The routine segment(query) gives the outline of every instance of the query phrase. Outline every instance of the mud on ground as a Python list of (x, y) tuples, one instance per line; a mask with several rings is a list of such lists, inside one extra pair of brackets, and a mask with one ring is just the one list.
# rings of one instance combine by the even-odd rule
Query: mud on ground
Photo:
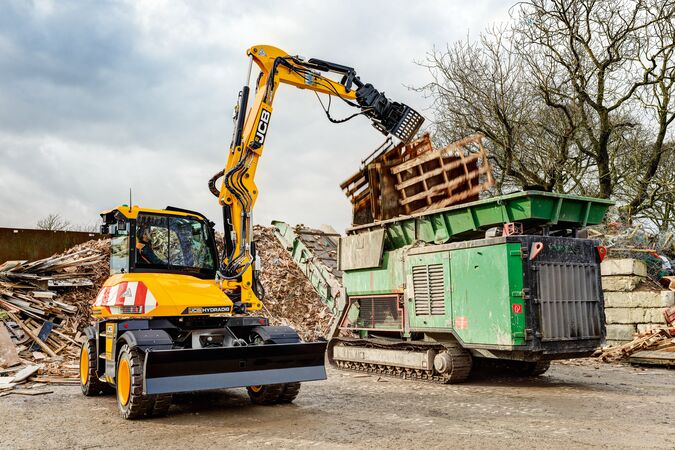
[(171, 449), (200, 448), (491, 448), (586, 448), (591, 446), (613, 448), (673, 448), (672, 425), (675, 421), (675, 371), (589, 363), (582, 365), (554, 364), (546, 375), (535, 379), (482, 376), (460, 385), (432, 385), (331, 370), (327, 381), (304, 384), (298, 400), (292, 405), (256, 406), (250, 404), (243, 388), (178, 396), (168, 417), (126, 422), (118, 416), (114, 397), (83, 398), (77, 386), (46, 386), (54, 393), (34, 397), (11, 395), (0, 398), (0, 448), (162, 448)]

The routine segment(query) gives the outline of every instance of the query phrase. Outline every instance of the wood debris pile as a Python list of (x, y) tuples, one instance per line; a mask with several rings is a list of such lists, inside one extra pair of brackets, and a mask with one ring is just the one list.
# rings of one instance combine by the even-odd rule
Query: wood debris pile
[(261, 263), (261, 279), (265, 293), (263, 301), (264, 306), (263, 313), (273, 325), (287, 325), (293, 327), (305, 341), (314, 341), (324, 338), (328, 333), (332, 316), (328, 308), (324, 305), (307, 278), (299, 269), (289, 254), (275, 236), (273, 227), (254, 226), (254, 238), (256, 242), (256, 247)]
[(655, 354), (656, 358), (662, 352), (665, 360), (672, 359), (675, 363), (675, 328), (671, 325), (646, 331), (642, 333), (637, 333), (633, 341), (620, 345), (607, 347), (600, 350), (594, 355), (605, 362), (616, 362), (630, 358), (630, 362), (635, 363), (643, 363), (643, 361), (634, 360), (634, 357), (647, 356), (646, 354)]
[[(74, 247), (61, 254), (35, 261), (10, 261), (0, 264), (0, 370), (0, 390), (7, 389), (7, 385), (28, 381), (68, 383), (77, 382), (78, 366), (72, 362), (78, 358), (81, 332), (90, 322), (90, 304), (108, 275), (109, 240), (99, 240), (84, 243)], [(17, 381), (17, 374), (31, 367), (36, 368), (27, 378)], [(21, 363), (28, 366), (21, 369)]]

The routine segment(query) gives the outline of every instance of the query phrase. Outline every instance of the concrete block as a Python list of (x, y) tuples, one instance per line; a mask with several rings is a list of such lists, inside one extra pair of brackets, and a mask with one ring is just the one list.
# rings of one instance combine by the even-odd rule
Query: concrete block
[(612, 308), (605, 308), (606, 320), (607, 324), (626, 324), (647, 323), (644, 319), (644, 308), (624, 308), (614, 307)]
[(602, 276), (602, 287), (603, 291), (612, 291), (616, 292), (627, 291), (634, 291), (644, 278), (637, 276), (633, 276), (615, 275), (613, 276)]
[(636, 291), (632, 292), (604, 292), (605, 307), (612, 308), (628, 308), (632, 307), (645, 308), (660, 308), (673, 305), (675, 301), (675, 292), (671, 291)]
[(634, 338), (633, 334), (637, 332), (636, 326), (632, 324), (607, 324), (606, 329), (607, 334), (606, 336), (607, 340), (631, 340)]
[(663, 313), (664, 308), (649, 308), (644, 310), (644, 318), (643, 323), (655, 323), (666, 324), (665, 319)]
[(631, 341), (632, 341), (632, 339), (630, 340), (606, 340), (605, 345), (606, 346), (619, 346), (627, 343)]
[(644, 261), (633, 259), (605, 259), (601, 265), (601, 276), (624, 275), (635, 275), (645, 277), (647, 276), (647, 268)]
[(663, 327), (664, 323), (659, 324), (657, 323), (646, 323), (644, 324), (638, 324), (636, 325), (638, 333), (642, 333)]

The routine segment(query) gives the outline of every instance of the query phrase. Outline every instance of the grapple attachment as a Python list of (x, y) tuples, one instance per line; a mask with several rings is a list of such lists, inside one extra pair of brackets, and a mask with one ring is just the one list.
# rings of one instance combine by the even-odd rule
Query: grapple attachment
[(418, 131), (425, 120), (417, 111), (402, 103), (392, 101), (387, 98), (384, 93), (379, 91), (369, 83), (359, 87), (356, 92), (356, 99), (364, 114), (370, 118), (374, 127), (384, 134), (390, 134), (396, 137), (405, 143), (410, 142)]
[(311, 343), (271, 344), (236, 347), (193, 349), (150, 350), (146, 352), (144, 368), (144, 394), (171, 393), (296, 382), (321, 380), (326, 379), (324, 359), (327, 342)]

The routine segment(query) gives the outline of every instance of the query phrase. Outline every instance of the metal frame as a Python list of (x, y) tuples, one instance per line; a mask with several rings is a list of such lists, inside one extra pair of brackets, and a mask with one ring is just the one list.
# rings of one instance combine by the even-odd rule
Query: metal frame
[[(402, 294), (392, 293), (393, 294), (371, 295), (352, 296), (348, 297), (345, 309), (345, 313), (342, 318), (339, 327), (340, 330), (359, 331), (385, 331), (404, 332), (405, 328), (405, 318), (404, 309), (402, 305)], [(375, 328), (351, 327), (345, 326), (345, 323), (348, 319), (348, 312), (355, 301), (363, 299), (394, 299), (396, 302), (396, 309), (399, 315), (401, 325), (400, 328)], [(374, 315), (374, 308), (373, 310), (373, 317)]]

